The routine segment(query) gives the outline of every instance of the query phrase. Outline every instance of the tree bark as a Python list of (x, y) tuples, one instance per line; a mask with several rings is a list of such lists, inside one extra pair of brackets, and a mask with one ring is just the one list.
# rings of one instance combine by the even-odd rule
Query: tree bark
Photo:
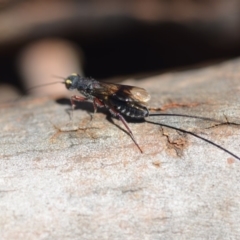
[[(174, 71), (136, 81), (130, 79), (123, 83), (142, 87), (148, 90), (152, 97), (148, 107), (163, 108), (162, 115), (147, 117), (146, 122), (128, 123), (143, 153), (141, 153), (125, 130), (123, 124), (116, 119), (111, 118), (107, 111), (101, 109), (90, 120), (93, 108), (91, 103), (79, 103), (71, 122), (67, 110), (71, 108), (68, 100), (53, 100), (49, 98), (35, 98), (29, 97), (2, 106), (0, 110), (1, 114), (0, 127), (0, 239), (7, 239), (219, 239), (236, 239), (240, 237), (240, 161), (232, 155), (203, 140), (184, 132), (168, 128), (166, 125), (190, 131), (219, 145), (240, 157), (239, 139), (239, 80), (240, 58), (213, 66), (185, 71)], [(189, 115), (215, 119), (215, 121), (184, 117), (176, 114)], [(175, 114), (169, 117), (165, 114)]]

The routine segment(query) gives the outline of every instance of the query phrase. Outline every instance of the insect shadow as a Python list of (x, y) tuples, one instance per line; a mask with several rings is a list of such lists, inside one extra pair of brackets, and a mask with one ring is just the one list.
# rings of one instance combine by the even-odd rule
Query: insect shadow
[[(84, 101), (82, 102), (77, 102), (75, 106), (74, 111), (76, 110), (80, 110), (85, 111), (92, 117), (93, 115), (93, 109), (94, 111), (93, 104), (90, 102)], [(71, 102), (69, 98), (60, 98), (56, 100), (55, 101), (55, 102), (61, 105), (65, 105), (70, 107), (65, 110), (66, 111), (70, 118), (71, 119), (73, 112), (72, 106)], [(98, 113), (102, 113), (111, 116), (111, 115), (107, 109), (103, 108), (99, 108), (98, 111)]]

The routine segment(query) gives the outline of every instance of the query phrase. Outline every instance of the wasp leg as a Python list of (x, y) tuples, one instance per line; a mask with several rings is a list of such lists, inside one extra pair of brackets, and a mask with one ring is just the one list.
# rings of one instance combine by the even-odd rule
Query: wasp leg
[(93, 120), (93, 116), (95, 115), (92, 115), (95, 114), (97, 111), (97, 107), (100, 107), (101, 108), (105, 106), (98, 98), (94, 98), (93, 101), (94, 113), (93, 114), (90, 113), (91, 118), (90, 122), (91, 121)]
[(81, 102), (88, 100), (87, 99), (87, 98), (75, 95), (73, 95), (73, 97), (72, 95), (70, 99), (72, 108), (70, 119), (71, 118), (72, 121), (73, 117), (73, 110), (74, 110), (76, 106), (74, 102), (76, 101)]
[(97, 111), (97, 107), (100, 107), (101, 108), (105, 106), (98, 98), (95, 98), (93, 99), (94, 113), (98, 112)]
[(87, 98), (75, 95), (73, 95), (73, 97), (72, 95), (70, 99), (73, 110), (74, 110), (74, 109), (76, 105), (73, 103), (76, 101), (80, 102), (88, 100), (87, 99)]
[(133, 141), (140, 151), (142, 153), (143, 153), (142, 149), (141, 149), (136, 140), (134, 137), (134, 136), (127, 123), (124, 117), (114, 109), (110, 108), (112, 109), (109, 109), (112, 114), (120, 119), (124, 125)]

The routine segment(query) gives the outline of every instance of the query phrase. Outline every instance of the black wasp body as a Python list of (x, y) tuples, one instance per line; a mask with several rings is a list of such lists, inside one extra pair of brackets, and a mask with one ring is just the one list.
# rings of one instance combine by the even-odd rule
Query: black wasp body
[[(117, 115), (114, 113), (119, 112), (125, 116), (136, 119), (142, 119), (148, 116), (150, 111), (146, 108), (143, 104), (149, 100), (150, 96), (145, 89), (140, 88), (126, 85), (115, 84), (111, 83), (100, 82), (94, 79), (81, 77), (77, 74), (72, 74), (65, 80), (65, 84), (67, 89), (72, 90), (77, 89), (81, 94), (85, 96), (84, 100), (89, 99), (96, 103), (97, 106), (100, 107), (104, 106), (109, 109), (112, 114)], [(79, 101), (79, 96), (75, 100), (76, 95), (72, 100)], [(80, 101), (82, 101), (81, 97)], [(99, 106), (99, 102), (101, 103)]]
[(93, 101), (94, 111), (96, 112), (98, 107), (104, 107), (108, 108), (112, 115), (118, 118), (123, 122), (133, 140), (141, 152), (142, 152), (124, 118), (123, 115), (133, 119), (143, 119), (149, 115), (149, 111), (145, 105), (148, 100), (149, 102), (150, 96), (145, 89), (132, 86), (101, 82), (94, 79), (82, 77), (77, 74), (71, 74), (65, 81), (65, 85), (67, 89), (72, 90), (77, 89), (84, 97), (73, 95), (71, 99), (72, 106), (74, 106), (74, 101), (84, 101), (89, 99)]

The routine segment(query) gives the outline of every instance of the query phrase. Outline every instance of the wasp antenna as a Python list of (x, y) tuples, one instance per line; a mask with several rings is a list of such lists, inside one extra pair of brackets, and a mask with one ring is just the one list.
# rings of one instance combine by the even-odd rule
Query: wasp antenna
[(27, 89), (26, 92), (29, 92), (34, 89), (47, 86), (52, 85), (59, 83), (65, 84), (66, 83), (61, 81), (57, 81), (55, 82), (47, 83), (34, 86)]
[(65, 78), (61, 76), (55, 75), (51, 75), (51, 77), (65, 80)]

